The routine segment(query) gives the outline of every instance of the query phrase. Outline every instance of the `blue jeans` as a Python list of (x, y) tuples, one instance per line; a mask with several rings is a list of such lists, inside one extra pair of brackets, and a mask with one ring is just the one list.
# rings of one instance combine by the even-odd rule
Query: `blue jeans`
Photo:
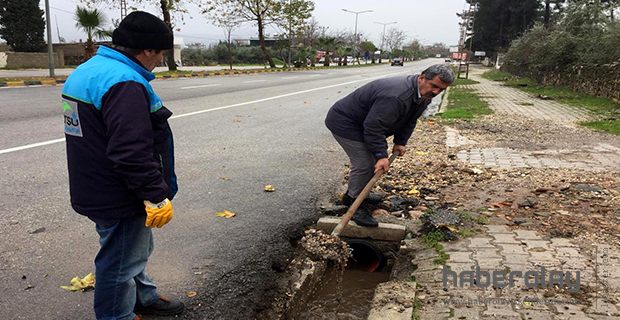
[(132, 319), (136, 316), (133, 312), (136, 303), (146, 306), (156, 302), (159, 298), (156, 287), (146, 273), (145, 268), (154, 246), (152, 233), (151, 229), (144, 226), (146, 215), (137, 215), (139, 216), (118, 220), (113, 220), (90, 218), (96, 225), (96, 230), (100, 237), (100, 249), (95, 259), (95, 266), (96, 282), (94, 296), (94, 308), (97, 320), (119, 320)]

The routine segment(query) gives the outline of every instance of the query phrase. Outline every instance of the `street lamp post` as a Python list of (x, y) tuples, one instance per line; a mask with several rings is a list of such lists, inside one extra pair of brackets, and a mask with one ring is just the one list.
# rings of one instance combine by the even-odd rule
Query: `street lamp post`
[[(346, 9), (342, 9), (342, 11), (355, 14), (355, 20), (354, 39), (354, 43), (356, 51), (357, 49), (357, 41), (358, 43), (357, 31), (358, 15), (362, 13), (366, 13), (373, 12), (373, 10), (355, 11), (348, 10)], [(358, 58), (358, 65), (359, 63), (359, 56)]]
[(381, 48), (381, 53), (379, 59), (379, 63), (382, 63), (383, 45), (384, 47), (385, 32), (387, 24), (388, 25), (395, 24), (398, 22), (392, 22), (384, 23), (380, 22), (376, 22), (374, 23), (383, 25), (383, 28), (381, 45), (380, 50)]
[(53, 48), (52, 44), (51, 25), (50, 17), (49, 0), (45, 0), (45, 4), (46, 24), (47, 32), (48, 54), (48, 58), (49, 74), (51, 78), (55, 77), (54, 67)]

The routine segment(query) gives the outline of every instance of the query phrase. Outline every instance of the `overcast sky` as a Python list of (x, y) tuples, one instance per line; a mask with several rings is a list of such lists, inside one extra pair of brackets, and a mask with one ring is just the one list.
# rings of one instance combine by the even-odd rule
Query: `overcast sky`
[[(314, 0), (315, 8), (313, 15), (320, 25), (327, 27), (326, 32), (345, 31), (353, 32), (355, 25), (355, 14), (342, 11), (344, 9), (355, 11), (374, 10), (369, 13), (358, 14), (358, 32), (379, 46), (383, 26), (374, 22), (388, 23), (398, 22), (386, 28), (395, 27), (406, 32), (409, 40), (418, 38), (424, 45), (439, 42), (449, 45), (456, 45), (458, 41), (458, 24), (459, 20), (455, 13), (464, 10), (465, 0), (338, 0)], [(199, 42), (208, 43), (224, 39), (224, 33), (219, 29), (211, 25), (207, 19), (200, 14), (196, 6), (191, 4), (187, 6), (189, 13), (183, 14), (175, 13), (175, 36), (181, 36), (185, 43)], [(53, 43), (58, 41), (58, 34), (68, 41), (75, 41), (86, 38), (84, 33), (76, 29), (73, 16), (78, 0), (50, 0)], [(248, 25), (233, 32), (233, 38), (248, 38), (257, 36), (256, 27)], [(120, 18), (120, 8), (109, 9), (105, 4), (98, 7), (105, 12), (109, 21)], [(153, 6), (138, 9), (150, 12), (161, 17), (161, 12), (157, 7)], [(280, 31), (269, 27), (268, 33), (279, 33)], [(109, 3), (120, 3), (120, 0), (108, 0)], [(128, 0), (128, 6), (134, 5), (134, 1)], [(44, 0), (40, 5), (44, 10)]]

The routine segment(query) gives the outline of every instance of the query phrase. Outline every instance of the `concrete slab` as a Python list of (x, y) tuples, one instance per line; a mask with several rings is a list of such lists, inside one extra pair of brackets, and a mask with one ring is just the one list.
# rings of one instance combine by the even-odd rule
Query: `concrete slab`
[[(357, 238), (366, 238), (385, 241), (400, 241), (404, 239), (406, 234), (406, 230), (405, 226), (385, 223), (379, 223), (379, 227), (373, 228), (359, 226), (351, 220), (344, 229), (341, 234), (342, 237)], [(341, 220), (341, 218), (333, 217), (321, 217), (317, 223), (317, 229), (330, 234), (336, 226)]]
[(398, 282), (392, 281), (390, 282), (382, 283), (377, 286), (368, 318), (368, 320), (381, 320), (385, 319), (398, 320), (408, 320), (412, 319), (413, 311), (413, 307), (415, 302), (416, 286), (416, 282)]

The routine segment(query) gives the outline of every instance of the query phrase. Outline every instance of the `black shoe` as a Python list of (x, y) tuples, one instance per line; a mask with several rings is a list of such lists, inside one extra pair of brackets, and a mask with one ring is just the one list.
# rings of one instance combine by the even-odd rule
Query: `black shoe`
[(370, 212), (367, 208), (363, 207), (360, 207), (355, 213), (352, 218), (353, 221), (360, 226), (369, 227), (378, 227), (378, 222), (372, 216)]
[(184, 304), (178, 300), (174, 299), (169, 299), (165, 297), (160, 296), (158, 300), (154, 303), (148, 306), (144, 306), (136, 305), (134, 309), (135, 313), (143, 315), (153, 315), (168, 316), (181, 314), (184, 310)]
[[(383, 197), (381, 194), (375, 193), (370, 193), (363, 202), (363, 203), (373, 205), (377, 205), (383, 202)], [(348, 206), (349, 206), (354, 202), (356, 198), (353, 198), (348, 195), (348, 193), (345, 193), (342, 200), (342, 204)]]

